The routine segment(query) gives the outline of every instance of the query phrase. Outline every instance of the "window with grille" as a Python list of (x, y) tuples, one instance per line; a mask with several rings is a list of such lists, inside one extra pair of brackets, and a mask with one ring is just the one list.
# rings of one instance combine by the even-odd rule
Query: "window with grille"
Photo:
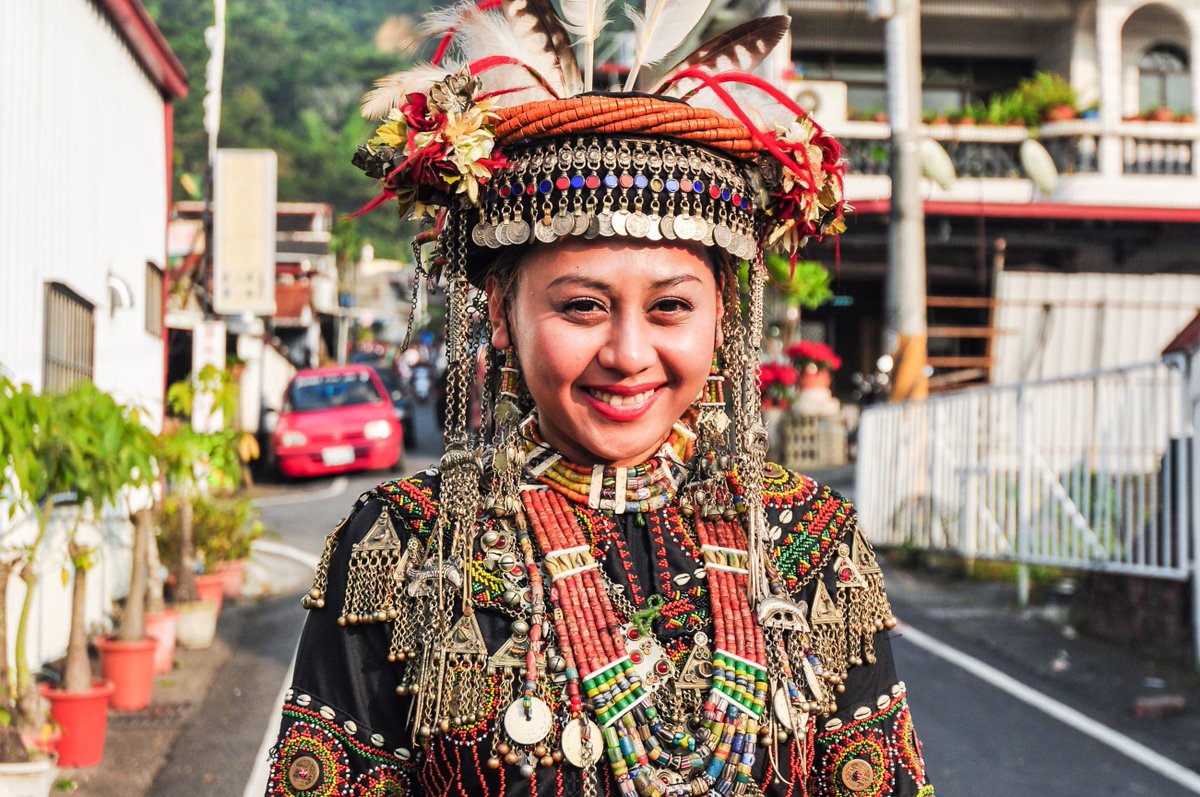
[(163, 271), (151, 262), (147, 261), (145, 275), (145, 328), (148, 333), (157, 337), (162, 337), (162, 325)]
[(46, 283), (44, 340), (45, 348), (43, 388), (45, 392), (63, 392), (79, 381), (91, 379), (93, 375), (94, 351), (94, 306), (62, 283)]
[(1190, 70), (1187, 55), (1182, 49), (1168, 44), (1159, 44), (1148, 49), (1139, 60), (1139, 105), (1142, 112), (1166, 107), (1177, 111), (1190, 111), (1192, 107)]

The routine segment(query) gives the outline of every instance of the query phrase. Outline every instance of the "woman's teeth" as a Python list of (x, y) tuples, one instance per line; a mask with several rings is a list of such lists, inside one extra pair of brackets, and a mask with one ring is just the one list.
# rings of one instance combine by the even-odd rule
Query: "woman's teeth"
[(635, 395), (627, 396), (618, 395), (594, 389), (588, 389), (588, 393), (598, 400), (614, 407), (633, 406), (643, 404), (648, 401), (653, 395), (655, 391), (653, 389)]

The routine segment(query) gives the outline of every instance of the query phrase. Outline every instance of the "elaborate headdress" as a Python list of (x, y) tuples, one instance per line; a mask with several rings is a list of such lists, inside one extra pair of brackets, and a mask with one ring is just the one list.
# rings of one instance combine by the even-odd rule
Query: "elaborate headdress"
[[(480, 510), (521, 522), (517, 488), (525, 456), (516, 429), (522, 414), (513, 363), (487, 347), (486, 311), (476, 286), (499, 250), (578, 236), (697, 241), (721, 251), (731, 265), (746, 260), (743, 279), (728, 278), (721, 362), (699, 402), (697, 454), (680, 500), (685, 511), (705, 518), (742, 516), (749, 544), (750, 597), (760, 608), (771, 603), (761, 488), (766, 445), (757, 381), (763, 321), (764, 249), (775, 248), (793, 256), (808, 238), (839, 234), (843, 229), (842, 148), (778, 88), (751, 72), (783, 38), (790, 21), (785, 15), (753, 20), (703, 43), (651, 81), (647, 73), (682, 45), (707, 12), (708, 0), (648, 0), (633, 20), (634, 60), (620, 92), (594, 92), (596, 39), (606, 24), (610, 0), (560, 0), (561, 16), (549, 0), (480, 0), (434, 14), (424, 30), (442, 38), (433, 62), (382, 78), (364, 100), (364, 114), (382, 120), (375, 134), (355, 155), (355, 164), (382, 182), (382, 193), (367, 209), (392, 199), (426, 225), (414, 248), (419, 274), (432, 284), (444, 284), (447, 300), (448, 407), (442, 472), (441, 531), (426, 563), (469, 560)], [(470, 435), (466, 402), (476, 375), (475, 352), (488, 348), (491, 374), (482, 388), (485, 418), (481, 434)], [(733, 470), (744, 492), (732, 496), (725, 475)], [(424, 721), (437, 719), (437, 708), (418, 708)], [(423, 259), (421, 244), (433, 243), (433, 252)]]

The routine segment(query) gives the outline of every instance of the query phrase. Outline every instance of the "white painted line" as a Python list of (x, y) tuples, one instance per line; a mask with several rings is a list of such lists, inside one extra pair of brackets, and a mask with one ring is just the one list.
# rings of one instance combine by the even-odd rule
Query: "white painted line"
[(995, 668), (936, 639), (910, 625), (902, 624), (902, 638), (920, 648), (974, 675), (984, 681), (1139, 763), (1162, 776), (1179, 784), (1196, 794), (1200, 794), (1200, 775), (1123, 734), (1046, 695), (1035, 690)]
[(319, 563), (319, 557), (301, 549), (282, 543), (265, 539), (257, 539), (252, 544), (253, 552), (258, 552), (268, 555), (278, 556), (289, 559), (315, 571)]
[(340, 475), (324, 489), (317, 492), (299, 493), (271, 496), (255, 499), (255, 504), (259, 507), (267, 507), (280, 506), (324, 500), (342, 495), (347, 489), (349, 485), (349, 478)]
[(243, 797), (262, 797), (266, 792), (269, 770), (269, 754), (278, 737), (281, 720), (280, 710), (283, 704), (288, 687), (291, 685), (296, 657), (295, 652), (279, 691), (262, 740), (254, 761), (254, 766), (243, 793)]

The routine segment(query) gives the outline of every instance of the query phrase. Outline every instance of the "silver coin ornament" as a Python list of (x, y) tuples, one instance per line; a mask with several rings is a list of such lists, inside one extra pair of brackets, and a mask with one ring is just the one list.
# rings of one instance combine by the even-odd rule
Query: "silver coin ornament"
[(573, 217), (573, 228), (571, 234), (577, 236), (585, 234), (589, 226), (589, 220), (588, 215), (580, 211), (575, 213)]
[(600, 235), (600, 225), (596, 216), (589, 214), (589, 220), (587, 228), (584, 234), (585, 239), (592, 240)]
[(473, 227), (471, 235), (472, 241), (476, 246), (484, 246), (485, 244), (484, 230), (486, 223), (484, 222), (480, 222)]
[[(560, 742), (564, 758), (573, 765), (581, 769), (587, 769), (599, 762), (605, 750), (604, 739), (598, 726), (590, 720), (570, 720), (562, 732)], [(585, 748), (584, 741), (585, 735), (589, 743)]]
[(717, 246), (723, 249), (728, 249), (733, 239), (732, 231), (725, 224), (720, 224), (713, 230), (713, 238)]
[(675, 240), (677, 236), (674, 229), (675, 222), (677, 217), (670, 213), (663, 217), (660, 226), (660, 231), (664, 239), (669, 240)]
[(609, 211), (602, 211), (598, 217), (598, 231), (600, 236), (607, 237), (612, 237), (615, 233), (612, 221), (613, 213)]
[(650, 226), (649, 218), (643, 214), (638, 212), (629, 216), (626, 222), (626, 226), (628, 234), (637, 238), (646, 238), (649, 232)]
[(483, 234), (485, 245), (489, 248), (496, 249), (500, 247), (500, 243), (495, 234), (495, 227), (492, 225), (488, 225)]
[(661, 241), (663, 237), (661, 226), (662, 224), (662, 218), (656, 214), (652, 214), (647, 217), (649, 225), (646, 235), (647, 239), (653, 241)]
[(574, 219), (573, 215), (566, 211), (562, 211), (554, 216), (552, 220), (552, 227), (556, 236), (563, 237), (570, 235), (574, 228)]
[(617, 210), (612, 215), (612, 227), (616, 235), (624, 237), (629, 234), (627, 228), (626, 223), (630, 215), (628, 211), (624, 210)]
[(695, 228), (692, 233), (691, 239), (695, 241), (703, 241), (707, 236), (709, 228), (709, 224), (703, 217), (697, 216), (692, 217), (695, 224)]
[(684, 240), (693, 240), (697, 229), (696, 220), (690, 215), (683, 214), (675, 217), (674, 225), (674, 230), (676, 238)]
[(494, 232), (494, 236), (500, 245), (504, 246), (513, 245), (509, 237), (509, 231), (510, 221), (504, 221), (495, 227)]
[(544, 243), (552, 243), (557, 240), (557, 236), (554, 231), (552, 224), (546, 219), (542, 219), (534, 224), (534, 234), (537, 239)]
[(521, 245), (528, 242), (531, 234), (530, 225), (523, 219), (519, 218), (512, 221), (507, 235), (514, 245)]
[(547, 704), (537, 697), (531, 698), (527, 713), (524, 698), (519, 698), (512, 703), (505, 712), (504, 721), (505, 730), (514, 742), (524, 745), (536, 744), (548, 735), (553, 725), (553, 716)]

